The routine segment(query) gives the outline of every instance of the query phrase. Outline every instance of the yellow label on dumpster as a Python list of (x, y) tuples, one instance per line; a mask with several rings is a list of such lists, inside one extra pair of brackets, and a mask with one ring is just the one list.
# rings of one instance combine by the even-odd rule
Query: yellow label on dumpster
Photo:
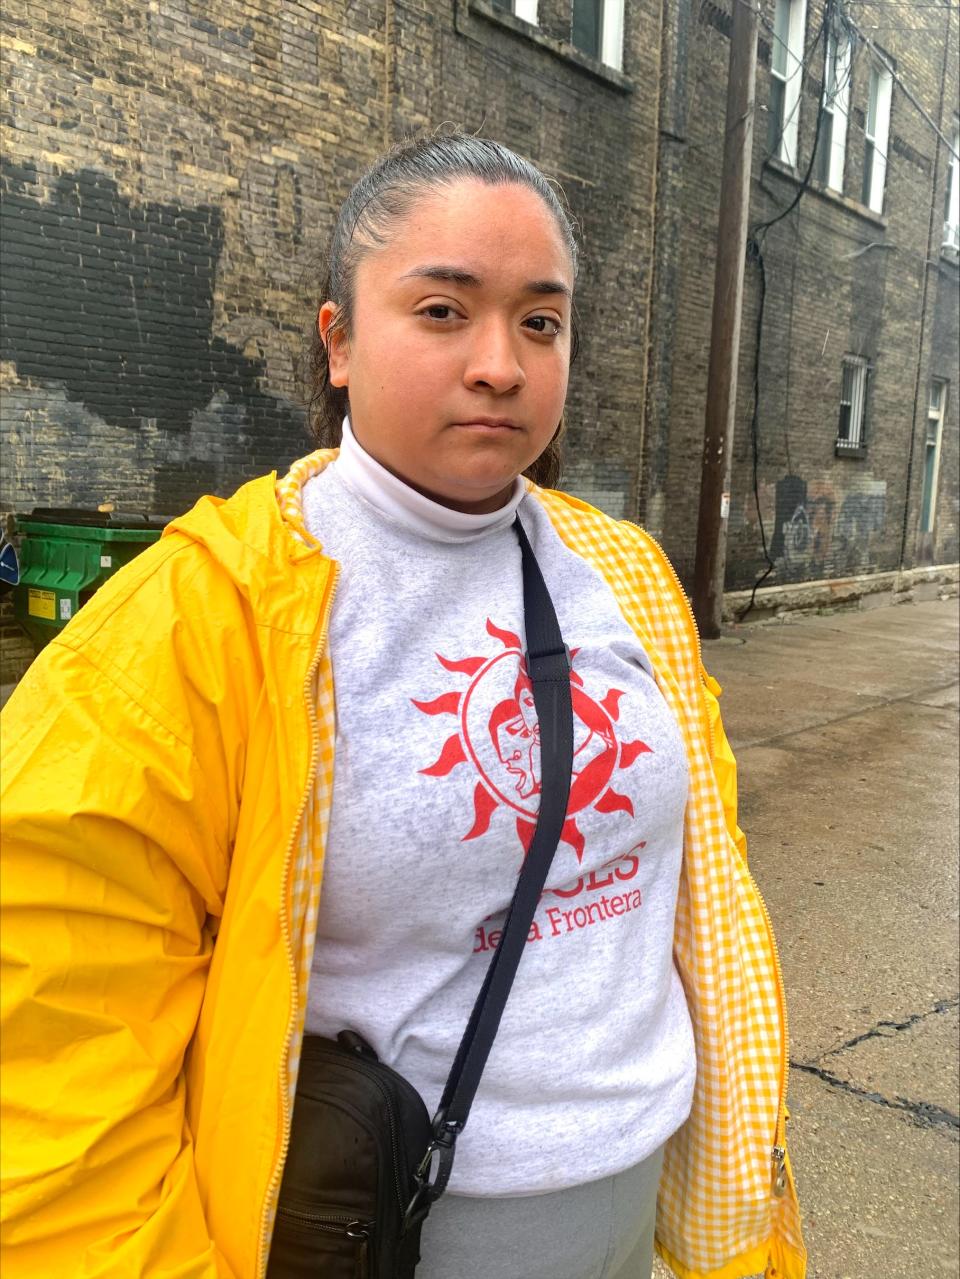
[(28, 592), (28, 615), (52, 620), (56, 620), (56, 592), (42, 590), (30, 588)]

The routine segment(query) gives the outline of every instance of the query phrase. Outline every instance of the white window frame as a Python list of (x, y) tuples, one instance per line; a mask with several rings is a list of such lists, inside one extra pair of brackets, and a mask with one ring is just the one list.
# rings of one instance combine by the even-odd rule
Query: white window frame
[(534, 26), (538, 26), (538, 0), (506, 0), (506, 2), (495, 3), (495, 7), (501, 8)]
[[(841, 376), (840, 406), (849, 408), (849, 433), (847, 437), (841, 437), (839, 422), (837, 431), (836, 448), (838, 452), (861, 450), (865, 448), (865, 421), (870, 364), (865, 357), (848, 355), (843, 357)], [(849, 398), (845, 398), (846, 371), (851, 369), (851, 384), (849, 392)]]
[(786, 67), (784, 75), (774, 69), (775, 47), (771, 51), (771, 75), (784, 83), (784, 101), (783, 124), (775, 157), (793, 168), (797, 168), (797, 154), (799, 111), (801, 96), (806, 20), (806, 0), (788, 0), (789, 9), (787, 37), (785, 44), (777, 33), (773, 37), (774, 42), (783, 46), (786, 56)]
[(601, 59), (604, 64), (617, 71), (622, 71), (623, 61), (624, 19), (625, 0), (603, 0), (601, 32)]
[(960, 121), (955, 120), (952, 136), (952, 147), (948, 154), (947, 186), (945, 196), (944, 224), (942, 246), (960, 253)]
[(600, 62), (618, 72), (622, 71), (623, 61), (624, 13), (625, 0), (598, 0), (600, 8), (599, 58)]
[[(946, 412), (948, 389), (948, 381), (940, 379), (931, 379), (928, 397), (927, 429), (924, 446), (923, 473), (919, 518), (919, 531), (925, 535), (934, 532), (940, 466), (942, 453), (943, 426)], [(932, 444), (935, 454), (930, 480), (929, 503), (926, 523), (923, 517), (924, 502), (927, 497), (927, 457), (931, 447), (930, 432), (930, 424), (935, 424), (935, 438)], [(939, 390), (939, 404), (934, 404), (934, 389)]]
[[(830, 116), (832, 125), (830, 132), (829, 155), (827, 159), (826, 186), (838, 192), (843, 193), (846, 145), (849, 113), (852, 56), (850, 39), (846, 32), (840, 29), (836, 29), (828, 34), (825, 64), (822, 103), (824, 112)], [(821, 144), (823, 130), (821, 125)]]
[[(865, 143), (871, 143), (873, 148), (873, 159), (866, 204), (873, 212), (882, 213), (883, 209), (891, 108), (893, 79), (889, 68), (878, 62), (874, 62), (871, 68), (868, 90), (868, 105), (865, 118)], [(873, 101), (875, 85), (876, 95), (873, 132), (870, 131), (870, 105)]]

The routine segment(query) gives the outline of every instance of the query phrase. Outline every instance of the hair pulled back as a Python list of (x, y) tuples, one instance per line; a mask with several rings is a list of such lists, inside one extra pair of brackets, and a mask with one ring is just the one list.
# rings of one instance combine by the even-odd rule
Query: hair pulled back
[[(518, 184), (533, 190), (544, 201), (554, 218), (570, 254), (575, 276), (578, 268), (578, 249), (573, 222), (551, 183), (535, 165), (498, 142), (456, 131), (401, 141), (379, 158), (354, 186), (341, 209), (331, 239), (325, 274), (321, 281), (319, 302), (333, 301), (339, 308), (330, 330), (350, 331), (353, 315), (354, 291), (357, 268), (365, 253), (386, 246), (395, 225), (409, 214), (419, 196), (469, 178), (492, 186)], [(319, 447), (330, 448), (340, 445), (343, 418), (348, 410), (347, 388), (331, 385), (326, 348), (315, 323), (310, 358), (309, 414), (312, 433)], [(557, 487), (561, 468), (562, 420), (548, 447), (524, 473), (543, 487)], [(571, 362), (576, 355), (578, 336), (575, 321), (571, 325)]]

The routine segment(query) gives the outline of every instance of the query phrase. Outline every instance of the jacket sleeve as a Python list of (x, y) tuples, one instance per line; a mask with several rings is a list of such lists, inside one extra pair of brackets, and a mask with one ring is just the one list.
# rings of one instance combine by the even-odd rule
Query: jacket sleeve
[(83, 643), (84, 615), (39, 657), (12, 697), (3, 717), (2, 1036), (2, 1237), (4, 1278), (142, 1279), (158, 1274), (190, 1279), (227, 1279), (233, 1273), (219, 1255), (206, 1227), (185, 1114), (184, 1055), (197, 1021), (228, 871), (230, 761), (218, 748), (197, 759), (197, 734), (216, 731), (216, 709), (194, 691), (195, 720), (177, 708), (162, 713), (156, 687), (176, 677), (184, 636), (174, 639), (157, 600), (120, 606), (115, 592), (93, 643)]
[(731, 747), (724, 731), (719, 704), (719, 700), (722, 690), (718, 682), (701, 668), (704, 695), (706, 702), (711, 736), (713, 768), (724, 806), (727, 828), (743, 860), (747, 862), (747, 849), (746, 838), (738, 823), (737, 764)]

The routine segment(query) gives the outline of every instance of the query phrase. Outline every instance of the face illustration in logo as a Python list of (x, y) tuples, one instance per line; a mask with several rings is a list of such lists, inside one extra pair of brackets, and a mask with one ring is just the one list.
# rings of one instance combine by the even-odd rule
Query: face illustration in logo
[(509, 773), (517, 778), (516, 791), (521, 799), (527, 799), (540, 792), (540, 752), (539, 723), (533, 695), (532, 685), (526, 673), (525, 664), (521, 663), (512, 698), (502, 702), (496, 707), (490, 720), (489, 730), (499, 759)]
[[(500, 805), (515, 811), (518, 836), (527, 850), (536, 825), (541, 787), (539, 723), (532, 688), (518, 636), (487, 621), (487, 632), (503, 645), (503, 651), (488, 659), (480, 656), (451, 661), (437, 654), (438, 661), (447, 670), (470, 678), (465, 691), (450, 691), (429, 702), (412, 701), (426, 715), (456, 714), (459, 728), (446, 741), (435, 763), (419, 771), (428, 776), (444, 777), (460, 764), (472, 764), (479, 776), (474, 793), (474, 823), (463, 839), (473, 839), (487, 831), (493, 813)], [(628, 768), (649, 747), (640, 740), (620, 744), (615, 729), (622, 690), (610, 689), (599, 703), (589, 696), (577, 671), (570, 672), (574, 727), (574, 754), (570, 797), (561, 839), (573, 847), (580, 862), (586, 845), (575, 816), (588, 807), (603, 813), (623, 812), (633, 816), (631, 799), (617, 792), (610, 783), (615, 771)]]

